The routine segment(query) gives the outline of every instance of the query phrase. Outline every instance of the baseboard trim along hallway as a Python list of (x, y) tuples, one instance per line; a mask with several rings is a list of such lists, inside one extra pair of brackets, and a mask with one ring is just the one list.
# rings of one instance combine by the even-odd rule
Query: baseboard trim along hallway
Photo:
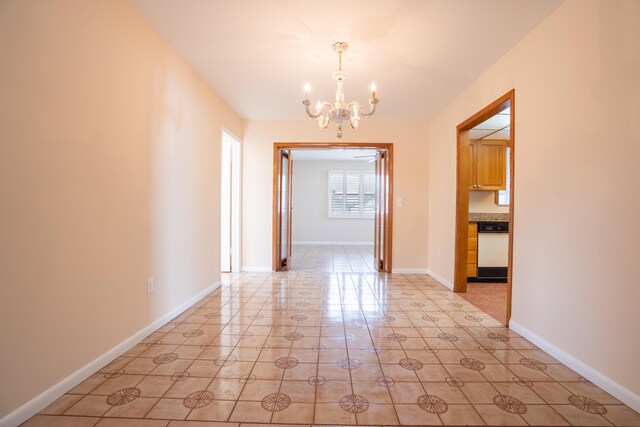
[(222, 282), (217, 281), (194, 296), (171, 310), (167, 313), (98, 357), (92, 361), (21, 406), (0, 420), (0, 427), (16, 427), (27, 420), (49, 405), (69, 390), (78, 385), (107, 364), (129, 350), (150, 334), (195, 304), (203, 298), (220, 287)]
[(623, 386), (613, 380), (579, 359), (550, 343), (513, 320), (511, 320), (509, 325), (510, 329), (517, 333), (568, 367), (581, 375), (636, 411), (640, 412), (640, 396)]

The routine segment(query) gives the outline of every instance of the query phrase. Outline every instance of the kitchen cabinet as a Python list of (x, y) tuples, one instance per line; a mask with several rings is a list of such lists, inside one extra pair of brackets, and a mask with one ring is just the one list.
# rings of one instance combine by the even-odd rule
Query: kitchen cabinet
[(468, 244), (467, 267), (467, 278), (473, 277), (473, 278), (477, 277), (478, 240), (478, 230), (476, 222), (470, 222), (468, 225)]
[(469, 174), (470, 190), (493, 191), (506, 189), (506, 141), (502, 140), (471, 140), (469, 146), (469, 156), (471, 165), (469, 169)]

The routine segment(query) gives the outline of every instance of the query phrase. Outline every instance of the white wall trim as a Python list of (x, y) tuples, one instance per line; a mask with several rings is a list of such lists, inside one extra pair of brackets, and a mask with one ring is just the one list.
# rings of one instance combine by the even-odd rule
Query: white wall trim
[(243, 266), (241, 269), (242, 272), (272, 272), (272, 271), (271, 267), (257, 267), (247, 266)]
[(133, 347), (150, 334), (221, 286), (221, 281), (217, 281), (188, 300), (171, 310), (161, 317), (104, 353), (86, 365), (60, 381), (10, 413), (0, 420), (0, 427), (16, 427), (27, 420), (49, 405), (69, 390), (76, 386), (102, 368), (113, 360)]
[(636, 411), (640, 412), (640, 395), (633, 392), (572, 355), (554, 345), (523, 326), (516, 321), (510, 319), (509, 328), (519, 334), (556, 359), (592, 382), (604, 390)]
[(435, 273), (432, 270), (428, 269), (426, 271), (429, 276), (430, 276), (451, 290), (453, 290), (453, 284), (439, 275)]
[(365, 242), (354, 242), (332, 241), (293, 241), (291, 245), (369, 245), (373, 245), (373, 241)]
[(422, 268), (393, 268), (392, 273), (395, 274), (427, 274), (429, 270)]

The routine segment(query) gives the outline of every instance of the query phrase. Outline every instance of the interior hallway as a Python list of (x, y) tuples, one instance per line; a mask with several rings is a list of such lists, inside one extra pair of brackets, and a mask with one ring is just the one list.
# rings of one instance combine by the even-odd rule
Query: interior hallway
[(23, 425), (28, 426), (226, 426), (239, 426), (245, 423), (407, 425), (640, 425), (640, 415), (540, 350), (428, 276), (422, 275), (381, 275), (369, 273), (345, 273), (288, 272), (223, 274), (221, 287), (73, 389)]

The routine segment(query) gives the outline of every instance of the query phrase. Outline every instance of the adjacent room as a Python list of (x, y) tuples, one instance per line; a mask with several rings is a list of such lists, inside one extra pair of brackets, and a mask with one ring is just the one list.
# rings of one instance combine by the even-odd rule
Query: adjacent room
[(640, 192), (633, 190), (640, 161), (640, 0), (323, 0), (0, 0), (0, 354), (0, 427), (477, 426), (640, 426), (640, 338), (636, 329), (640, 319), (636, 245), (640, 240)]

